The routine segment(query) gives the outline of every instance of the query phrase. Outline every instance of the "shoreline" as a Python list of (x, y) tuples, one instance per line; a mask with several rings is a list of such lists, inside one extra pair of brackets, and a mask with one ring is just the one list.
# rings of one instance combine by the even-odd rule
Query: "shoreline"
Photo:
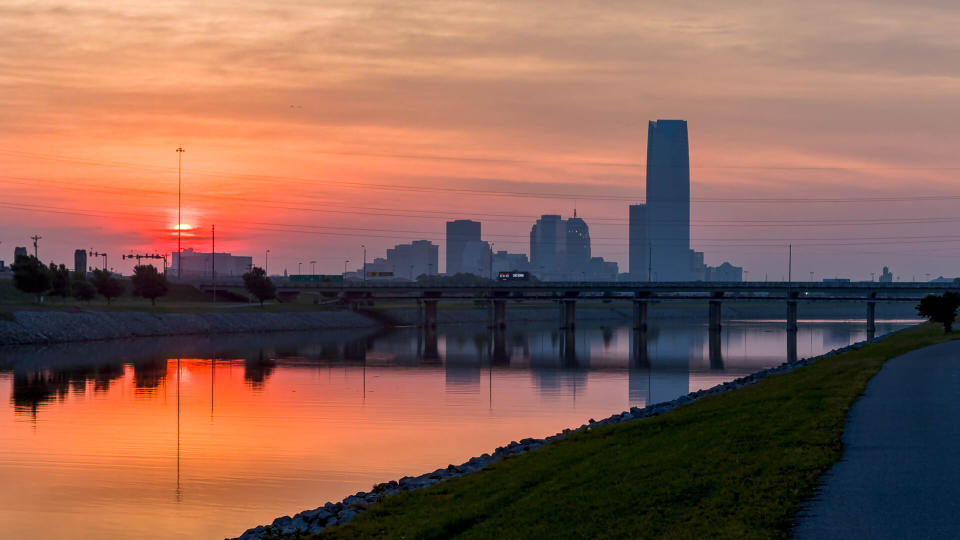
[(589, 431), (599, 427), (614, 425), (662, 415), (686, 405), (694, 403), (706, 397), (727, 393), (756, 383), (772, 375), (787, 373), (812, 364), (819, 360), (857, 350), (869, 344), (883, 340), (912, 327), (904, 329), (835, 349), (821, 355), (783, 363), (706, 389), (688, 393), (673, 400), (630, 409), (597, 421), (591, 418), (579, 427), (566, 429), (554, 435), (543, 438), (525, 438), (497, 448), (492, 452), (473, 457), (459, 465), (452, 465), (413, 477), (409, 476), (375, 485), (370, 492), (358, 492), (338, 501), (331, 501), (311, 510), (305, 510), (291, 516), (279, 516), (269, 525), (259, 525), (246, 530), (240, 536), (227, 540), (261, 540), (265, 538), (283, 538), (287, 535), (316, 534), (330, 527), (346, 523), (362, 513), (370, 506), (396, 494), (423, 489), (444, 481), (469, 475), (478, 472), (507, 458), (533, 451), (561, 440), (572, 434)]

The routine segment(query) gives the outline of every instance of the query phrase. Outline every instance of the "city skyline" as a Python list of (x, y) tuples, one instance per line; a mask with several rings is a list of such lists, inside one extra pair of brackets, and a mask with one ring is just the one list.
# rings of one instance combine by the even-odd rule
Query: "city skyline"
[(945, 4), (832, 5), (825, 2), (778, 8), (739, 5), (607, 6), (601, 11), (563, 2), (550, 6), (422, 5), (418, 14), (377, 2), (311, 6), (280, 4), (267, 12), (241, 1), (230, 9), (131, 2), (96, 9), (80, 2), (5, 5), (0, 48), (12, 62), (0, 75), (8, 100), (0, 117), (0, 177), (8, 196), (0, 210), (4, 253), (40, 234), (42, 258), (68, 262), (77, 247), (112, 253), (175, 251), (176, 147), (184, 146), (183, 221), (193, 227), (183, 246), (208, 252), (206, 231), (216, 223), (219, 250), (261, 257), (270, 248), (272, 266), (291, 269), (311, 259), (328, 274), (361, 257), (361, 244), (376, 252), (419, 237), (442, 245), (445, 220), (478, 219), (497, 248), (517, 252), (529, 241), (516, 222), (529, 222), (544, 214), (580, 215), (590, 222), (594, 253), (628, 268), (626, 203), (641, 202), (644, 191), (644, 123), (654, 118), (685, 118), (696, 129), (691, 141), (691, 241), (711, 265), (727, 259), (744, 266), (755, 280), (787, 274), (787, 244), (793, 244), (795, 274), (864, 279), (886, 265), (902, 279), (955, 274), (952, 203), (960, 196), (952, 147), (958, 128), (943, 116), (957, 96), (952, 30), (959, 16)]

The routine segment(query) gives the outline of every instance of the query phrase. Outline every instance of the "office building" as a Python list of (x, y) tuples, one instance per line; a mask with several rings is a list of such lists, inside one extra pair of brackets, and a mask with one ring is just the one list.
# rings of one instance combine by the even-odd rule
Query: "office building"
[(489, 277), (491, 273), (492, 263), (492, 251), (488, 242), (477, 240), (470, 240), (463, 245), (459, 272), (472, 274), (481, 277)]
[(423, 274), (434, 275), (438, 273), (438, 255), (439, 247), (428, 240), (418, 240), (408, 244), (400, 244), (387, 250), (387, 255), (384, 265), (393, 272), (395, 277), (402, 277), (412, 280)]
[(74, 272), (81, 276), (85, 276), (88, 268), (87, 263), (87, 251), (84, 249), (76, 249), (74, 255)]
[(591, 249), (589, 231), (589, 227), (583, 219), (576, 216), (576, 209), (573, 217), (565, 221), (565, 266), (564, 270), (571, 271), (575, 271), (588, 263), (591, 258)]
[(504, 250), (496, 252), (493, 256), (493, 275), (496, 276), (499, 272), (506, 271), (530, 271), (531, 267), (529, 260), (526, 254), (516, 253), (511, 253)]
[(535, 272), (544, 276), (557, 273), (565, 261), (566, 243), (566, 225), (559, 215), (543, 215), (533, 226), (530, 233), (530, 259)]
[(634, 281), (651, 281), (651, 270), (648, 264), (649, 246), (646, 236), (646, 204), (636, 204), (629, 207), (629, 269), (630, 279)]
[(481, 222), (470, 220), (455, 220), (446, 222), (446, 266), (445, 270), (446, 274), (451, 275), (465, 271), (462, 266), (464, 258), (464, 250), (468, 242), (481, 242)]
[(168, 271), (169, 275), (177, 275), (181, 262), (180, 275), (184, 278), (209, 278), (213, 276), (215, 266), (216, 277), (238, 277), (251, 270), (253, 263), (252, 256), (235, 256), (230, 253), (208, 253), (196, 252), (191, 248), (187, 248), (180, 253), (172, 252), (172, 263)]
[(646, 184), (645, 233), (652, 259), (648, 263), (651, 268), (651, 281), (683, 281), (691, 279), (690, 240), (690, 179), (687, 123), (683, 120), (658, 120), (649, 122), (648, 134)]

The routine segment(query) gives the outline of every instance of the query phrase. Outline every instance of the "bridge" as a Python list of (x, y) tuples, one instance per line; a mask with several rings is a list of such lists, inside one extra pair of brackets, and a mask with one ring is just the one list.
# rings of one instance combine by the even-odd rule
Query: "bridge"
[[(646, 330), (648, 305), (652, 302), (701, 300), (708, 302), (709, 330), (719, 330), (722, 323), (722, 302), (784, 302), (787, 330), (797, 330), (798, 304), (809, 302), (856, 302), (864, 304), (868, 336), (875, 332), (875, 309), (878, 302), (917, 302), (926, 295), (960, 290), (960, 283), (925, 282), (891, 283), (865, 282), (497, 282), (463, 285), (445, 283), (441, 280), (420, 282), (370, 281), (318, 282), (295, 282), (279, 278), (275, 281), (279, 298), (293, 298), (300, 294), (313, 294), (321, 298), (355, 304), (368, 301), (415, 301), (422, 306), (422, 326), (431, 328), (437, 325), (437, 307), (440, 301), (487, 301), (493, 306), (492, 327), (503, 328), (506, 324), (507, 301), (553, 301), (559, 305), (561, 328), (574, 328), (577, 302), (590, 300), (633, 302), (634, 327), (639, 330)], [(242, 281), (235, 279), (218, 279), (216, 283), (205, 281), (197, 285), (201, 290), (242, 286)]]

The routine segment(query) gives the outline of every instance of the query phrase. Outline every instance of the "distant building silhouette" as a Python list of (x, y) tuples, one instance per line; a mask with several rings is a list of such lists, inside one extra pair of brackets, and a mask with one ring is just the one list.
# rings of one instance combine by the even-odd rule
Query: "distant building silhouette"
[(734, 282), (738, 282), (743, 280), (743, 268), (741, 267), (735, 266), (728, 262), (725, 262), (716, 267), (707, 267), (705, 279), (707, 281)]
[(76, 249), (74, 255), (74, 272), (80, 276), (86, 275), (88, 267), (87, 264), (87, 251), (84, 249)]
[(488, 277), (491, 271), (492, 259), (493, 255), (489, 243), (481, 240), (470, 240), (463, 245), (461, 257), (461, 263), (458, 272), (469, 273), (477, 276)]
[(631, 280), (640, 281), (651, 281), (651, 275), (650, 268), (648, 264), (649, 244), (646, 234), (647, 230), (646, 219), (646, 204), (636, 204), (629, 207), (629, 271)]
[(24, 257), (28, 256), (27, 249), (26, 247), (18, 246), (19, 247), (15, 247), (14, 254), (14, 259), (15, 263), (18, 257)]
[(439, 247), (428, 240), (418, 240), (408, 244), (399, 244), (387, 250), (385, 258), (375, 258), (372, 263), (367, 264), (368, 277), (372, 273), (393, 272), (393, 278), (401, 278), (414, 280), (422, 274), (433, 275), (438, 274), (438, 255)]
[(196, 252), (191, 248), (186, 248), (180, 254), (172, 252), (172, 264), (168, 270), (171, 275), (177, 275), (177, 267), (182, 263), (180, 274), (185, 278), (211, 278), (213, 270), (213, 261), (215, 264), (217, 277), (240, 276), (251, 270), (253, 263), (252, 256), (235, 256), (230, 253), (220, 252), (214, 254), (208, 253)]
[(565, 260), (566, 242), (566, 226), (560, 215), (542, 215), (533, 226), (530, 233), (530, 259), (535, 271), (544, 276), (557, 273)]
[(617, 280), (618, 267), (615, 262), (606, 261), (601, 257), (592, 257), (592, 253), (589, 228), (585, 220), (577, 216), (575, 210), (574, 217), (564, 220), (558, 215), (543, 215), (532, 227), (530, 237), (531, 271), (541, 279), (570, 281), (589, 280)]
[(894, 277), (887, 266), (884, 266), (878, 282), (885, 283), (893, 283)]
[(649, 122), (646, 173), (646, 237), (651, 253), (652, 280), (665, 281), (683, 281), (691, 279), (690, 230), (690, 173), (687, 123), (683, 120), (658, 120)]
[(502, 271), (531, 271), (531, 264), (526, 254), (516, 253), (509, 253), (506, 251), (497, 251), (493, 257), (493, 271), (494, 275)]
[(569, 271), (573, 271), (587, 264), (591, 258), (591, 250), (589, 228), (584, 220), (576, 216), (576, 210), (574, 210), (574, 217), (566, 220), (565, 247), (565, 268)]
[(446, 264), (445, 273), (452, 275), (463, 271), (463, 252), (468, 242), (481, 242), (481, 222), (470, 220), (455, 220), (446, 222)]

